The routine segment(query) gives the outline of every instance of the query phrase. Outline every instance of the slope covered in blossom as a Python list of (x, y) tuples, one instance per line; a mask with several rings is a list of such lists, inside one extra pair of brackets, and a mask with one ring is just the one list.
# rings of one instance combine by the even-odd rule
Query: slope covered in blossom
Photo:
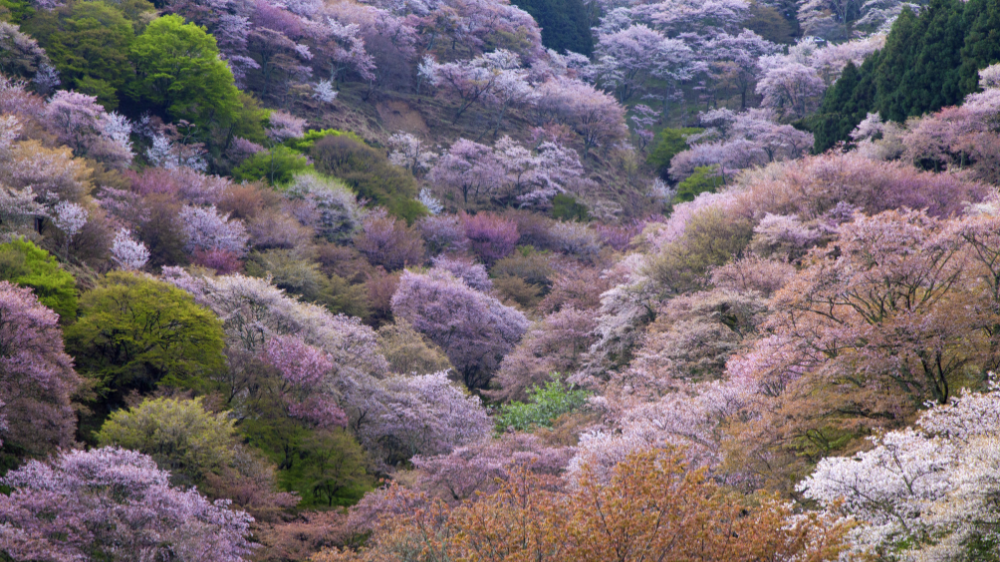
[(994, 562), (1000, 558), (1000, 151), (1000, 42), (993, 34), (998, 1), (907, 3), (890, 0), (522, 0), (0, 0), (0, 561), (346, 562), (353, 561)]

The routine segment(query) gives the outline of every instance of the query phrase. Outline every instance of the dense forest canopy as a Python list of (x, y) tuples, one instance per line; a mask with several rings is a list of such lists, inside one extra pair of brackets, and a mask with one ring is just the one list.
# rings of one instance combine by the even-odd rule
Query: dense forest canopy
[(1000, 557), (1000, 100), (999, 0), (361, 0), (0, 0), (0, 562), (325, 562), (578, 561), (763, 562), (996, 562)]

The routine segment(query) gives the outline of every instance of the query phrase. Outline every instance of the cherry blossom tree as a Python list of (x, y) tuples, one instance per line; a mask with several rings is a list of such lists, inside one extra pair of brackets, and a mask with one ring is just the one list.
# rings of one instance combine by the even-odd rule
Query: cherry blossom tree
[(434, 183), (460, 193), (464, 204), (481, 202), (485, 199), (495, 204), (545, 207), (555, 195), (565, 192), (568, 186), (583, 175), (583, 167), (575, 150), (554, 142), (546, 141), (540, 143), (533, 152), (507, 136), (503, 136), (491, 147), (463, 139), (456, 141), (431, 170), (428, 177)]
[(428, 179), (436, 184), (444, 186), (461, 194), (463, 203), (469, 206), (470, 198), (474, 204), (481, 196), (487, 196), (503, 175), (502, 168), (490, 147), (460, 137), (437, 162), (428, 175)]
[(627, 136), (627, 128), (625, 124), (625, 111), (614, 97), (579, 80), (565, 77), (556, 77), (545, 82), (536, 88), (537, 99), (535, 105), (541, 123), (545, 124), (553, 121), (568, 125), (583, 139), (585, 151), (597, 147), (608, 147)]
[(278, 336), (268, 339), (264, 347), (263, 358), (266, 363), (276, 368), (283, 382), (278, 391), (290, 417), (302, 419), (318, 427), (346, 426), (348, 419), (337, 403), (336, 398), (323, 391), (324, 378), (333, 366), (328, 355), (293, 336)]
[(0, 416), (7, 421), (0, 433), (6, 454), (41, 457), (59, 448), (71, 446), (76, 423), (75, 414), (71, 405), (71, 398), (83, 383), (73, 368), (72, 360), (64, 351), (58, 315), (41, 305), (31, 289), (17, 287), (3, 280), (0, 284), (0, 401), (4, 402), (0, 410)]
[(108, 114), (96, 101), (96, 97), (70, 91), (60, 90), (50, 99), (43, 115), (45, 124), (56, 134), (60, 142), (72, 148), (77, 155), (92, 157), (116, 168), (125, 168), (131, 163), (133, 156), (130, 138), (132, 127), (127, 118), (114, 112)]
[[(6, 22), (0, 22), (0, 72), (10, 78), (17, 78), (26, 80), (38, 77), (39, 73), (49, 72), (54, 70), (48, 57), (37, 41), (20, 31), (19, 26)], [(43, 88), (41, 93), (47, 93), (48, 88)]]
[(382, 209), (370, 213), (362, 222), (361, 231), (353, 238), (354, 246), (367, 257), (370, 263), (384, 267), (389, 271), (401, 269), (409, 265), (419, 264), (424, 259), (424, 246), (422, 240), (411, 227), (407, 227), (405, 222), (389, 215)]
[(529, 389), (542, 386), (551, 379), (553, 373), (573, 373), (578, 367), (583, 355), (593, 343), (592, 333), (597, 323), (592, 314), (583, 312), (571, 307), (566, 307), (548, 316), (533, 326), (514, 350), (504, 358), (492, 383), (495, 389), (486, 392), (491, 398), (507, 401), (527, 401)]
[(713, 39), (709, 47), (719, 61), (731, 62), (733, 66), (721, 65), (722, 73), (730, 73), (740, 97), (740, 110), (748, 109), (748, 96), (752, 92), (759, 70), (757, 65), (760, 57), (774, 54), (779, 51), (779, 46), (761, 37), (752, 31), (744, 30), (737, 35), (721, 34)]
[(447, 455), (414, 457), (413, 462), (417, 470), (417, 486), (433, 495), (452, 502), (473, 498), (477, 492), (486, 494), (493, 493), (504, 479), (509, 477), (516, 468), (526, 469), (536, 475), (554, 477), (561, 475), (573, 453), (573, 449), (568, 447), (549, 447), (535, 435), (524, 433), (507, 433), (496, 439), (486, 439), (457, 448)]
[(401, 278), (399, 288), (392, 300), (393, 313), (411, 323), (413, 327), (442, 347), (468, 388), (475, 389), (485, 387), (505, 355), (511, 351), (528, 328), (528, 321), (520, 312), (502, 304), (497, 300), (472, 289), (449, 273), (432, 269), (427, 275), (406, 271)]
[(434, 162), (438, 158), (438, 154), (424, 146), (423, 142), (415, 136), (409, 133), (400, 132), (392, 135), (389, 139), (388, 143), (391, 150), (389, 157), (390, 162), (395, 165), (407, 168), (416, 176), (430, 169)]
[(242, 511), (229, 510), (226, 500), (211, 504), (194, 489), (184, 490), (170, 487), (167, 472), (159, 470), (152, 459), (140, 453), (110, 447), (88, 451), (71, 450), (61, 453), (49, 463), (30, 461), (24, 466), (6, 474), (2, 483), (13, 491), (0, 499), (0, 511), (6, 524), (0, 532), (0, 548), (18, 560), (42, 559), (75, 560), (97, 555), (108, 560), (121, 561), (167, 556), (199, 562), (217, 561), (238, 562), (249, 560), (254, 550), (249, 540), (249, 527), (253, 519)]
[(143, 268), (148, 261), (150, 256), (148, 249), (144, 244), (133, 239), (131, 233), (128, 229), (122, 228), (117, 232), (111, 248), (112, 258), (119, 268), (128, 271), (139, 270)]
[(459, 106), (452, 121), (456, 122), (475, 102), (488, 103), (497, 106), (500, 120), (510, 105), (527, 98), (530, 90), (525, 80), (526, 72), (521, 70), (521, 60), (517, 54), (504, 49), (499, 49), (468, 60), (464, 60), (442, 64), (433, 63), (428, 69), (432, 77), (432, 84), (444, 90), (459, 100)]
[(779, 110), (783, 116), (790, 118), (802, 118), (818, 104), (818, 99), (825, 89), (825, 85), (815, 70), (801, 63), (782, 60), (772, 62), (765, 56), (762, 60), (762, 75), (756, 86), (756, 92), (764, 97), (761, 105)]
[(53, 209), (52, 220), (54, 225), (64, 233), (65, 240), (64, 258), (68, 258), (69, 248), (73, 239), (83, 228), (86, 224), (89, 217), (89, 213), (85, 208), (78, 204), (66, 201), (60, 201)]
[(891, 432), (870, 439), (874, 448), (851, 457), (833, 457), (822, 460), (811, 475), (797, 487), (808, 498), (817, 500), (827, 508), (850, 514), (862, 523), (850, 536), (857, 553), (867, 551), (877, 554), (902, 551), (912, 560), (941, 560), (960, 559), (975, 549), (977, 544), (988, 544), (996, 538), (996, 513), (987, 500), (1000, 486), (992, 469), (1000, 460), (996, 444), (1000, 429), (1000, 412), (997, 408), (998, 384), (994, 380), (987, 392), (977, 393), (966, 390), (946, 404), (937, 405), (921, 414), (915, 427)]
[(456, 447), (479, 441), (487, 437), (492, 429), (492, 423), (478, 397), (470, 396), (449, 380), (446, 371), (426, 375), (389, 377), (384, 383), (386, 395), (379, 409), (373, 412), (359, 433), (362, 443), (392, 464), (409, 459), (415, 455), (430, 456), (449, 453)]
[(613, 32), (600, 34), (595, 49), (596, 63), (591, 71), (598, 85), (613, 92), (621, 103), (627, 102), (635, 96), (646, 91), (649, 80), (656, 79), (668, 82), (667, 90), (671, 93), (676, 84), (691, 77), (694, 56), (690, 48), (682, 41), (670, 38), (642, 23)]
[(208, 208), (189, 206), (183, 207), (179, 214), (179, 220), (183, 226), (187, 241), (185, 249), (190, 252), (201, 251), (205, 252), (214, 251), (223, 251), (238, 256), (245, 256), (248, 240), (248, 236), (242, 222), (237, 219), (230, 220), (228, 214), (220, 216), (214, 205)]
[(489, 213), (480, 213), (476, 215), (464, 214), (460, 216), (470, 248), (477, 255), (489, 266), (510, 254), (514, 249), (519, 237), (516, 223), (497, 215)]

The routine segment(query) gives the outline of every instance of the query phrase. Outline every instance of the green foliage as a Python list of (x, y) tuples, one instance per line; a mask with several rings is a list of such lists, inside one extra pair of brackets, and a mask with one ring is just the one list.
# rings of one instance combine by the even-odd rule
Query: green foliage
[(125, 405), (125, 396), (132, 392), (148, 394), (160, 386), (206, 391), (212, 388), (211, 377), (224, 369), (222, 324), (213, 313), (197, 305), (189, 294), (169, 284), (147, 277), (125, 272), (113, 272), (108, 274), (98, 287), (84, 294), (80, 301), (80, 319), (65, 331), (66, 349), (75, 359), (78, 371), (93, 380), (98, 398), (92, 419), (80, 421), (84, 436), (110, 412)]
[(132, 72), (128, 59), (131, 45), (135, 39), (133, 25), (118, 8), (101, 1), (71, 1), (52, 10), (39, 10), (30, 18), (24, 22), (23, 30), (38, 41), (59, 71), (63, 86), (84, 93), (97, 96), (100, 103), (110, 110), (118, 106), (117, 92), (124, 87)]
[(750, 19), (743, 23), (745, 27), (772, 42), (784, 44), (794, 44), (797, 33), (797, 23), (794, 19), (790, 21), (784, 17), (779, 9), (773, 5), (765, 5), (755, 1), (750, 8)]
[(827, 92), (819, 114), (807, 122), (816, 136), (815, 152), (826, 150), (838, 141), (847, 140), (850, 132), (869, 112), (879, 112), (884, 119), (902, 122), (908, 118), (960, 103), (964, 97), (978, 89), (978, 70), (1000, 60), (1000, 0), (934, 0), (918, 15), (905, 8), (894, 24), (883, 49), (868, 57), (856, 74), (847, 75)]
[(292, 149), (305, 154), (314, 146), (316, 142), (324, 138), (331, 137), (339, 137), (344, 136), (353, 140), (359, 143), (364, 143), (364, 140), (355, 133), (350, 131), (345, 131), (334, 129), (325, 129), (321, 130), (309, 130), (303, 136), (298, 138), (288, 139), (284, 144)]
[(555, 374), (554, 379), (541, 388), (536, 387), (528, 391), (529, 399), (528, 403), (514, 402), (501, 406), (496, 418), (496, 429), (501, 432), (510, 427), (520, 431), (528, 430), (534, 427), (551, 427), (553, 421), (561, 415), (575, 411), (585, 404), (590, 394), (587, 390), (573, 388), (562, 383)]
[(513, 4), (526, 11), (535, 19), (542, 31), (542, 45), (559, 53), (570, 51), (590, 56), (593, 50), (593, 36), (587, 11), (581, 0), (514, 0)]
[(416, 331), (408, 322), (400, 318), (393, 323), (382, 326), (378, 331), (379, 343), (379, 350), (389, 362), (393, 372), (403, 374), (429, 374), (451, 369), (451, 364), (441, 348)]
[(295, 175), (312, 168), (307, 158), (300, 153), (280, 144), (267, 152), (260, 152), (248, 158), (233, 170), (232, 176), (235, 181), (250, 181), (263, 180), (272, 185), (285, 185), (291, 182)]
[(279, 414), (259, 416), (245, 421), (241, 426), (250, 444), (258, 448), (279, 467), (279, 482), (284, 490), (297, 492), (302, 499), (300, 507), (328, 507), (353, 505), (368, 491), (373, 488), (374, 480), (365, 470), (366, 460), (365, 453), (355, 438), (342, 428), (326, 429), (310, 429), (286, 416)]
[(129, 85), (128, 94), (144, 108), (150, 108), (175, 120), (186, 120), (198, 126), (196, 133), (207, 132), (213, 126), (228, 126), (234, 123), (242, 106), (241, 98), (228, 65), (220, 59), (215, 39), (202, 28), (192, 23), (185, 24), (183, 18), (177, 15), (169, 15), (155, 19), (136, 40), (129, 53), (136, 70), (136, 79)]
[(0, 21), (7, 21), (15, 24), (19, 24), (28, 19), (36, 12), (29, 2), (22, 0), (0, 0)]
[(189, 399), (158, 398), (144, 401), (138, 406), (128, 410), (122, 409), (112, 413), (95, 437), (100, 446), (116, 445), (128, 449), (138, 451), (151, 456), (160, 468), (171, 471), (172, 484), (188, 486), (202, 483), (206, 474), (219, 471), (233, 461), (233, 452), (237, 442), (237, 431), (232, 420), (224, 413), (213, 414), (205, 411), (201, 398)]
[(384, 154), (347, 135), (324, 136), (316, 141), (309, 152), (318, 170), (341, 180), (359, 196), (385, 208), (394, 216), (404, 219), (409, 223), (427, 214), (427, 209), (415, 199), (417, 192), (417, 182), (408, 170), (392, 165)]
[(686, 292), (700, 288), (707, 274), (713, 267), (722, 265), (743, 254), (752, 239), (754, 225), (750, 220), (732, 216), (716, 208), (709, 208), (697, 214), (690, 219), (681, 238), (664, 246), (660, 253), (651, 262), (649, 269), (652, 278), (666, 292)]
[(860, 70), (852, 62), (848, 62), (838, 80), (825, 96), (820, 109), (816, 115), (805, 120), (807, 128), (811, 129), (815, 137), (814, 152), (822, 152), (830, 148), (839, 141), (848, 139), (851, 132), (867, 115), (874, 103), (874, 86), (871, 69), (875, 64), (875, 59), (869, 58), (863, 64)]
[(557, 194), (552, 201), (552, 208), (550, 212), (551, 216), (557, 220), (578, 221), (585, 221), (589, 219), (589, 215), (588, 208), (582, 203), (577, 201), (572, 195), (566, 194)]
[(672, 158), (678, 153), (689, 148), (685, 140), (687, 136), (701, 132), (704, 129), (696, 128), (665, 128), (658, 133), (652, 150), (647, 158), (647, 163), (655, 168), (663, 179), (668, 179), (668, 172)]
[[(528, 284), (537, 286), (544, 296), (551, 289), (555, 272), (551, 265), (552, 257), (547, 252), (527, 251), (519, 251), (497, 261), (490, 269), (490, 276), (495, 278), (514, 277), (520, 278)], [(530, 247), (521, 247), (530, 251)]]
[(718, 187), (722, 185), (722, 179), (715, 166), (702, 166), (696, 167), (693, 174), (678, 184), (674, 202), (686, 202), (693, 201), (699, 194), (707, 192), (715, 192)]
[(279, 249), (262, 252), (255, 252), (246, 263), (245, 270), (248, 275), (263, 278), (270, 275), (274, 285), (290, 293), (300, 295), (307, 301), (325, 306), (333, 313), (342, 313), (351, 316), (364, 317), (368, 313), (367, 292), (363, 284), (351, 285), (341, 277), (334, 275), (328, 277), (321, 271), (317, 263), (297, 257), (293, 251)]
[(59, 314), (62, 323), (67, 324), (75, 321), (77, 309), (77, 300), (76, 283), (73, 276), (61, 268), (56, 260), (47, 252), (29, 241), (19, 238), (0, 246), (0, 280), (5, 280), (23, 286), (32, 288), (41, 303)]

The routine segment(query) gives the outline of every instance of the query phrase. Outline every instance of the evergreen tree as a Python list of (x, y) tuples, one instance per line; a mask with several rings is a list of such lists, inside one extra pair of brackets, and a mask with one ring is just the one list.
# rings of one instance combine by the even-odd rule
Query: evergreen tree
[(819, 113), (803, 123), (815, 133), (815, 151), (820, 152), (849, 137), (850, 132), (870, 112), (879, 112), (883, 119), (903, 122), (908, 118), (960, 103), (966, 95), (978, 90), (978, 70), (1000, 60), (1000, 0), (933, 0), (929, 6), (918, 15), (906, 8), (894, 24), (883, 49), (868, 57), (859, 70), (848, 66), (836, 84), (827, 91)]
[(552, 49), (560, 53), (570, 51), (590, 56), (593, 50), (593, 37), (587, 12), (581, 0), (517, 0), (512, 3), (529, 13), (537, 22), (542, 31), (542, 41), (545, 47)]

